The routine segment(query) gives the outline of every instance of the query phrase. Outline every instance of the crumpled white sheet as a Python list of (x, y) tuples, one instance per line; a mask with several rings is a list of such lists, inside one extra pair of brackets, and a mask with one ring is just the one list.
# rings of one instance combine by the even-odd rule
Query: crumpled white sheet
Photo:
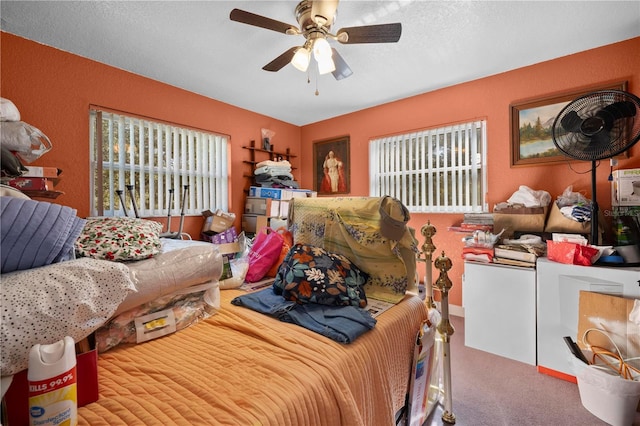
[(549, 205), (551, 201), (551, 195), (547, 191), (541, 190), (534, 190), (522, 184), (517, 191), (507, 200), (509, 204), (520, 204), (526, 207), (544, 207)]

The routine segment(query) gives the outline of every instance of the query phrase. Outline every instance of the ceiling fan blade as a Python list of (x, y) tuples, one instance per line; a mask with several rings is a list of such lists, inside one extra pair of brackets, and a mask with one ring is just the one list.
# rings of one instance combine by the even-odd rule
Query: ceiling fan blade
[(266, 65), (261, 69), (268, 71), (274, 72), (278, 71), (288, 64), (289, 64), (294, 55), (296, 50), (300, 47), (294, 46), (282, 54)]
[(348, 77), (353, 74), (353, 72), (348, 65), (335, 48), (332, 48), (332, 58), (335, 65), (335, 69), (332, 73), (336, 80), (341, 80)]
[(400, 38), (402, 30), (401, 23), (394, 23), (390, 24), (385, 24), (365, 26), (349, 27), (340, 29), (336, 35), (337, 40), (344, 44), (371, 43), (390, 43), (397, 42)]
[(324, 26), (329, 27), (333, 24), (335, 17), (339, 1), (337, 0), (313, 0), (311, 7), (311, 16), (312, 20), (317, 23)]
[(256, 14), (238, 9), (233, 9), (230, 14), (230, 19), (234, 21), (275, 31), (286, 34), (300, 34), (298, 28), (292, 25)]

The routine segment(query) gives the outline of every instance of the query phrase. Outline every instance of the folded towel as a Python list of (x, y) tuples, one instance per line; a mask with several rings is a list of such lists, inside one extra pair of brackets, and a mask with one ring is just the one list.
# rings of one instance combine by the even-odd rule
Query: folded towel
[(254, 175), (263, 175), (261, 174), (277, 175), (286, 174), (291, 172), (291, 167), (277, 166), (262, 166), (254, 169)]
[(13, 197), (2, 196), (0, 200), (0, 233), (1, 237), (0, 246), (1, 272), (5, 273), (18, 270), (30, 269), (74, 258), (74, 243), (82, 231), (85, 220), (77, 217), (75, 209), (51, 203)]
[(265, 160), (256, 164), (256, 168), (259, 168), (264, 166), (279, 167), (289, 167), (290, 169), (291, 165), (290, 162), (286, 160), (278, 161), (269, 160)]

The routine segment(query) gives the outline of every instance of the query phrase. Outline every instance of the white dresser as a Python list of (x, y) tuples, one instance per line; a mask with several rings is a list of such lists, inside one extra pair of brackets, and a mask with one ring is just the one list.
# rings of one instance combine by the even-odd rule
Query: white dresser
[(579, 291), (583, 290), (633, 298), (640, 298), (640, 267), (629, 268), (569, 265), (550, 261), (544, 257), (537, 261), (537, 360), (539, 371), (565, 378), (563, 374), (570, 376), (575, 376), (563, 338), (565, 336), (577, 337), (578, 325)]
[(464, 262), (463, 301), (465, 320), (465, 345), (536, 366), (536, 269), (469, 262)]
[(539, 371), (572, 381), (574, 374), (570, 361), (570, 357), (563, 336), (577, 337), (578, 323), (579, 291), (583, 290), (617, 295), (632, 298), (640, 298), (640, 267), (610, 267), (569, 265), (550, 261), (545, 258), (539, 258), (536, 269), (522, 268), (472, 262), (465, 262), (463, 281), (463, 304), (465, 315), (465, 345), (519, 361), (538, 366)]

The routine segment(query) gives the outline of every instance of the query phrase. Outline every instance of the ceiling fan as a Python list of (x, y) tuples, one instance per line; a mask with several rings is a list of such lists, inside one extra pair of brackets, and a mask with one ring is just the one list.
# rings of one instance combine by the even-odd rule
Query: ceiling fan
[(306, 72), (311, 60), (311, 51), (318, 66), (319, 74), (332, 73), (336, 80), (340, 80), (350, 76), (353, 72), (335, 48), (331, 48), (327, 39), (335, 40), (342, 44), (375, 43), (390, 43), (397, 42), (401, 35), (402, 28), (400, 23), (382, 24), (341, 28), (334, 35), (331, 31), (337, 12), (339, 0), (302, 0), (295, 9), (295, 14), (299, 27), (239, 9), (233, 9), (230, 14), (231, 20), (275, 31), (289, 35), (303, 35), (305, 39), (303, 46), (295, 46), (289, 49), (262, 68), (267, 71), (277, 72), (289, 63), (301, 71)]

